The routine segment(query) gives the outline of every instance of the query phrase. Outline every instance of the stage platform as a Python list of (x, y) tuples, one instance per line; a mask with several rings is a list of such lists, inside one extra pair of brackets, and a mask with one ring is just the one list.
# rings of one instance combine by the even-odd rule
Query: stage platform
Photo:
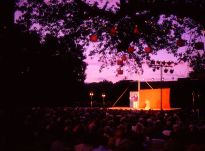
[[(107, 109), (116, 110), (145, 110), (146, 112), (146, 109), (142, 108), (137, 109), (129, 107), (110, 107)], [(168, 109), (163, 109), (165, 111), (171, 111), (175, 110), (179, 110), (182, 108), (170, 108)], [(150, 109), (150, 110), (159, 111), (162, 109)]]

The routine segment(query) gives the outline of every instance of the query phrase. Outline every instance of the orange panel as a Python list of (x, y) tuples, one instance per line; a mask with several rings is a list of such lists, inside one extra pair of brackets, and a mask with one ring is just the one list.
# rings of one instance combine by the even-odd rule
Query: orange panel
[[(143, 89), (145, 90), (140, 90), (140, 95), (139, 108), (144, 109), (161, 109), (161, 89)], [(162, 109), (170, 109), (170, 88), (163, 88), (162, 91)]]

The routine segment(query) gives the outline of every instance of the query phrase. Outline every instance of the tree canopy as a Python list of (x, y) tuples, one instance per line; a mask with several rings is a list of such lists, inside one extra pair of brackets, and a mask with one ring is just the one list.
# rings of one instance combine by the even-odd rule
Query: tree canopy
[[(29, 30), (33, 30), (39, 33), (43, 38), (47, 33), (59, 37), (67, 36), (71, 37), (76, 44), (81, 44), (85, 48), (92, 43), (96, 46), (90, 53), (91, 56), (99, 55), (99, 61), (103, 62), (102, 68), (109, 64), (110, 65), (119, 65), (118, 74), (122, 74), (121, 69), (125, 63), (129, 65), (129, 71), (142, 72), (142, 64), (144, 63), (151, 64), (152, 61), (150, 56), (157, 53), (160, 50), (165, 49), (168, 53), (172, 54), (177, 58), (177, 62), (171, 62), (169, 63), (175, 65), (181, 62), (187, 62), (195, 69), (204, 69), (205, 56), (204, 49), (204, 44), (203, 40), (205, 31), (204, 28), (204, 21), (202, 15), (205, 10), (205, 5), (203, 0), (178, 0), (172, 1), (162, 0), (120, 0), (115, 7), (108, 7), (109, 1), (102, 6), (100, 2), (96, 2), (90, 5), (87, 1), (79, 0), (69, 1), (65, 0), (59, 1), (51, 0), (46, 2), (44, 1), (31, 1), (29, 0), (18, 5), (18, 9), (23, 14), (18, 23), (25, 26)], [(183, 46), (185, 51), (179, 50)]]
[(27, 26), (20, 24), (14, 24), (14, 16), (15, 6), (13, 1), (2, 0), (0, 5), (3, 18), (1, 18), (0, 29), (0, 45), (1, 43), (0, 62), (1, 73), (0, 75), (1, 91), (0, 96), (2, 100), (1, 105), (6, 105), (13, 106), (17, 105), (50, 104), (68, 104), (73, 101), (76, 101), (80, 99), (85, 77), (85, 69), (86, 65), (83, 61), (84, 57), (82, 53), (82, 47), (74, 42), (74, 38), (70, 36), (66, 36), (58, 38), (54, 35), (50, 34), (46, 35), (43, 40), (39, 34), (34, 31), (29, 30)]
[(50, 35), (46, 35), (44, 43), (40, 43), (40, 38), (38, 34), (34, 32), (22, 32), (22, 28), (18, 26), (14, 26), (13, 30), (9, 33), (5, 32), (6, 35), (1, 34), (1, 43), (2, 49), (0, 54), (1, 60), (1, 71), (2, 71), (0, 76), (2, 92), (1, 93), (1, 97), (6, 98), (6, 100), (19, 100), (13, 102), (13, 104), (18, 103), (18, 105), (41, 104), (64, 104), (81, 99), (79, 93), (83, 90), (83, 86), (85, 77), (85, 73), (84, 72), (86, 65), (83, 61), (84, 57), (81, 51), (80, 46), (76, 45), (70, 37), (63, 37), (59, 39)]

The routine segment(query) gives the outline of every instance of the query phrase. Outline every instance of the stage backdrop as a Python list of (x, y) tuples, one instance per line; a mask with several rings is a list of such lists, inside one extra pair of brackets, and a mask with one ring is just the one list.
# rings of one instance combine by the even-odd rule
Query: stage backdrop
[[(143, 89), (139, 91), (140, 100), (136, 99), (133, 99), (133, 100), (130, 98), (130, 107), (134, 107), (135, 108), (132, 102), (132, 101), (137, 101), (137, 109), (143, 109), (147, 110), (151, 109), (155, 110), (156, 108), (157, 110), (161, 109), (161, 89)], [(162, 91), (162, 109), (170, 109), (170, 88), (163, 88)], [(130, 97), (132, 97), (134, 95), (132, 94)], [(137, 94), (136, 92), (135, 95)]]

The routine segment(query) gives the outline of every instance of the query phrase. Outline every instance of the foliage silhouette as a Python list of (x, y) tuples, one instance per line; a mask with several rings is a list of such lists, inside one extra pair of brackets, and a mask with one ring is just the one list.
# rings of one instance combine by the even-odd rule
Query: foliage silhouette
[[(204, 33), (204, 22), (203, 17), (199, 17), (205, 12), (205, 6), (204, 1), (165, 1), (167, 0), (162, 1), (120, 0), (120, 4), (115, 7), (108, 8), (108, 3), (101, 7), (99, 2), (95, 2), (94, 4), (89, 4), (82, 0), (77, 0), (69, 2), (65, 1), (58, 2), (51, 0), (47, 3), (40, 1), (28, 1), (29, 5), (26, 3), (18, 6), (18, 10), (23, 12), (22, 18), (19, 19), (18, 23), (25, 26), (28, 29), (36, 31), (44, 38), (46, 32), (50, 33), (58, 37), (66, 35), (71, 36), (75, 42), (81, 44), (85, 50), (91, 43), (96, 47), (90, 51), (90, 56), (99, 55), (99, 61), (103, 62), (101, 70), (108, 65), (116, 65), (117, 60), (123, 55), (126, 54), (128, 59), (123, 63), (129, 66), (128, 71), (137, 73), (142, 72), (142, 64), (146, 63), (150, 64), (151, 55), (155, 54), (162, 49), (166, 49), (167, 53), (173, 54), (177, 59), (173, 66), (181, 62), (187, 62), (195, 69), (196, 64), (193, 60), (199, 59), (202, 60), (205, 58), (204, 47), (204, 43), (200, 40)], [(195, 45), (201, 41), (203, 45), (200, 49), (195, 49)], [(132, 53), (128, 51), (129, 47), (134, 47), (135, 49)], [(178, 48), (184, 47), (186, 51), (182, 53)], [(204, 63), (196, 65), (204, 69)], [(185, 33), (189, 34), (189, 38), (184, 38)], [(95, 40), (88, 38), (95, 36)], [(34, 24), (39, 26), (33, 28)]]

